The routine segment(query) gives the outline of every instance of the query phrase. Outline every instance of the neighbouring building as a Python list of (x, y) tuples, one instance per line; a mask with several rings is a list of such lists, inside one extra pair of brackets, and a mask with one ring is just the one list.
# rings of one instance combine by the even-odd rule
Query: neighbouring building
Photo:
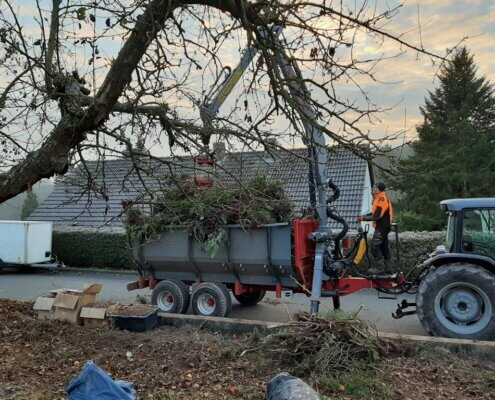
[[(167, 183), (166, 177), (206, 173), (198, 170), (192, 157), (169, 157), (158, 160), (140, 159), (139, 163), (147, 172), (136, 173), (131, 158), (93, 161), (86, 162), (86, 166), (75, 168), (57, 180), (53, 191), (30, 216), (30, 220), (52, 221), (55, 226), (110, 227), (123, 227), (123, 211), (122, 202), (145, 197), (151, 193), (158, 197), (160, 192)], [(307, 152), (306, 148), (287, 150), (227, 153), (217, 144), (217, 164), (214, 168), (216, 178), (226, 182), (248, 179), (260, 174), (266, 175), (269, 179), (281, 181), (296, 210), (306, 208), (310, 205), (309, 193)], [(347, 149), (340, 147), (328, 148), (327, 174), (341, 189), (342, 195), (335, 205), (340, 214), (349, 221), (350, 227), (356, 229), (359, 225), (355, 222), (357, 216), (369, 212), (371, 207), (373, 175), (370, 164)], [(91, 179), (84, 173), (86, 169), (90, 171)]]

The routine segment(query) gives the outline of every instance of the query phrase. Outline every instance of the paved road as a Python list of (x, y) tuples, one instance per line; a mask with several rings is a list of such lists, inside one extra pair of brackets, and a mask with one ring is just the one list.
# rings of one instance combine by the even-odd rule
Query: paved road
[[(0, 297), (13, 299), (32, 300), (51, 289), (60, 288), (81, 288), (84, 283), (103, 283), (103, 289), (98, 298), (105, 300), (115, 300), (129, 302), (133, 301), (137, 294), (147, 296), (151, 292), (147, 289), (139, 290), (130, 292), (126, 291), (126, 283), (135, 279), (134, 275), (118, 273), (98, 272), (82, 272), (66, 271), (54, 273), (47, 271), (25, 272), (3, 271), (0, 275)], [(396, 300), (388, 300), (378, 299), (377, 292), (372, 290), (364, 290), (342, 298), (341, 304), (344, 311), (360, 310), (358, 316), (363, 319), (371, 321), (382, 331), (406, 334), (419, 334), (424, 335), (425, 333), (416, 316), (406, 317), (395, 321), (391, 316), (391, 312), (395, 310), (396, 302), (401, 301), (403, 297)], [(257, 320), (274, 321), (288, 321), (294, 312), (309, 310), (309, 300), (306, 296), (298, 294), (289, 299), (281, 301), (276, 299), (273, 293), (269, 293), (263, 302), (254, 307), (241, 307), (234, 299), (231, 317)], [(331, 309), (330, 300), (320, 307), (321, 312)], [(408, 299), (412, 301), (413, 297), (409, 295)]]

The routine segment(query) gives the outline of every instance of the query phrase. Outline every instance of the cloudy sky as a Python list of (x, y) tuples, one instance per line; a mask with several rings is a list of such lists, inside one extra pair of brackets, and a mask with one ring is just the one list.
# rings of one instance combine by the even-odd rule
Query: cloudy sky
[[(415, 45), (420, 46), (443, 56), (448, 49), (463, 41), (474, 54), (480, 73), (495, 83), (495, 12), (495, 0), (407, 0), (403, 2), (398, 0), (369, 0), (367, 5), (380, 11), (386, 11), (402, 4), (398, 13), (387, 25), (386, 29), (394, 34), (403, 34), (402, 39)], [(393, 144), (400, 144), (404, 141), (412, 140), (416, 137), (415, 125), (421, 121), (419, 110), (429, 89), (433, 89), (438, 82), (435, 78), (439, 66), (433, 66), (430, 57), (418, 54), (413, 51), (409, 51), (403, 55), (381, 62), (376, 71), (376, 76), (381, 82), (368, 82), (364, 86), (369, 95), (376, 105), (386, 109), (394, 107), (371, 121), (362, 121), (361, 129), (369, 132), (375, 137), (382, 137), (391, 133), (405, 131)], [(392, 41), (379, 42), (364, 34), (355, 42), (354, 51), (362, 55), (375, 58), (400, 53), (401, 49)], [(38, 34), (32, 22), (36, 12), (32, 0), (18, 0), (19, 16), (23, 21), (29, 35), (31, 28), (34, 41)], [(234, 67), (239, 58), (239, 49), (245, 45), (240, 41), (234, 41), (225, 47), (227, 63)], [(118, 38), (112, 38), (103, 50), (109, 58), (114, 56), (121, 44)], [(80, 45), (74, 55), (80, 54), (81, 65), (89, 69), (84, 53), (89, 51)], [(341, 86), (342, 95), (352, 97), (354, 89)], [(351, 7), (358, 7), (364, 0), (344, 0)], [(81, 34), (90, 29), (90, 25), (84, 25)], [(97, 23), (104, 24), (103, 19)], [(48, 10), (50, 2), (46, 2)], [(180, 107), (180, 101), (175, 105)], [(302, 143), (292, 143), (297, 146)], [(231, 97), (236, 98), (235, 92)], [(225, 109), (229, 106), (226, 102)]]
[[(412, 30), (403, 37), (416, 44), (422, 42), (425, 47), (443, 55), (447, 48), (451, 48), (466, 37), (465, 43), (475, 56), (475, 61), (479, 68), (479, 72), (495, 83), (495, 0), (407, 0), (401, 10), (388, 27), (393, 32), (406, 32)], [(417, 135), (414, 126), (421, 121), (419, 106), (423, 104), (427, 91), (433, 89), (438, 82), (435, 78), (437, 68), (432, 66), (428, 57), (422, 56), (417, 59), (416, 54), (410, 53), (395, 59), (383, 62), (379, 70), (379, 76), (384, 80), (398, 84), (372, 85), (370, 89), (373, 97), (383, 108), (397, 104), (393, 110), (381, 116), (381, 122), (369, 127), (371, 131), (378, 136), (387, 131), (398, 131), (406, 127), (406, 139), (412, 139)], [(384, 50), (371, 43), (361, 43), (361, 50), (373, 54)], [(386, 3), (392, 7), (402, 2), (394, 1), (381, 1), (382, 5)], [(418, 14), (421, 31), (418, 30)]]

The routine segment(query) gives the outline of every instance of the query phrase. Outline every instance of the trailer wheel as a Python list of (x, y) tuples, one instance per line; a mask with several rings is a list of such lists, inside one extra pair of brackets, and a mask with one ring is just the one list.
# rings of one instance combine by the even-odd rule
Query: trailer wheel
[(189, 289), (185, 283), (178, 281), (165, 280), (159, 282), (154, 288), (152, 294), (152, 304), (157, 305), (162, 312), (183, 314), (186, 313), (189, 307), (190, 300)]
[(420, 283), (416, 300), (418, 317), (426, 331), (432, 335), (456, 338), (483, 340), (491, 340), (495, 338), (495, 320), (494, 316), (495, 304), (495, 276), (484, 268), (474, 265), (457, 263), (444, 266), (428, 274)]
[(240, 295), (236, 295), (234, 294), (235, 299), (242, 305), (245, 306), (250, 306), (255, 305), (263, 300), (264, 296), (265, 298), (266, 291), (260, 290), (261, 291), (247, 292)]
[(224, 284), (212, 282), (203, 282), (196, 287), (192, 295), (192, 309), (195, 315), (213, 316), (226, 317), (230, 313), (232, 304), (231, 303), (231, 296)]

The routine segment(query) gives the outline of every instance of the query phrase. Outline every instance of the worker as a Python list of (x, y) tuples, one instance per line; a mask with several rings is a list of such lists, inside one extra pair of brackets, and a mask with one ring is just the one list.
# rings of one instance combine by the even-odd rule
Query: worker
[(373, 192), (374, 198), (372, 208), (372, 212), (366, 215), (357, 217), (357, 222), (372, 221), (372, 225), (374, 230), (371, 246), (371, 253), (373, 258), (376, 263), (383, 264), (384, 269), (378, 268), (372, 268), (367, 271), (372, 274), (391, 273), (391, 256), (388, 238), (388, 235), (391, 230), (391, 226), (393, 218), (393, 207), (385, 191), (386, 187), (385, 182), (379, 182), (373, 186)]

